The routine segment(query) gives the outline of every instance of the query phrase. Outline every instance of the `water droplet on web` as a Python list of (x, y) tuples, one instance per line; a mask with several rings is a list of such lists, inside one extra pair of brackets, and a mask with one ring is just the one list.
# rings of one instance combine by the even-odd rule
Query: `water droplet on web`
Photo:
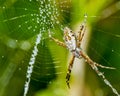
[(1, 8), (5, 9), (5, 6), (4, 6)]
[(31, 16), (34, 16), (34, 14), (31, 14)]
[(33, 33), (34, 32), (37, 30), (33, 29)]
[(55, 23), (59, 24), (61, 22), (58, 21)]
[(21, 71), (21, 68), (19, 68), (19, 71)]
[(32, 19), (32, 21), (35, 21), (35, 19)]
[(113, 52), (114, 52), (113, 48), (112, 51)]
[(29, 21), (25, 21), (26, 25), (28, 22)]
[(24, 8), (24, 10), (27, 10), (27, 8)]
[(49, 84), (52, 84), (52, 81), (49, 81)]
[(15, 40), (17, 44), (18, 41), (19, 40)]
[(20, 28), (21, 26), (22, 25), (17, 26)]

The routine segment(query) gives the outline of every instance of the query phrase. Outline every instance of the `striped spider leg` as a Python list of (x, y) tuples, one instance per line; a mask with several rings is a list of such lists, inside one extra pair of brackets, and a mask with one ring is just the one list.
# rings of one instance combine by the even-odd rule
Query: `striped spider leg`
[(78, 34), (73, 33), (72, 30), (71, 30), (67, 27), (64, 28), (64, 35), (63, 40), (64, 38), (64, 43), (60, 41), (57, 39), (56, 39), (49, 34), (49, 37), (55, 42), (59, 45), (64, 47), (68, 49), (72, 54), (72, 57), (69, 63), (68, 67), (68, 71), (66, 77), (66, 82), (69, 89), (70, 87), (69, 82), (71, 74), (72, 68), (74, 63), (74, 59), (77, 58), (83, 58), (91, 67), (98, 75), (98, 76), (102, 78), (106, 85), (110, 87), (112, 89), (113, 93), (114, 93), (119, 96), (120, 96), (118, 92), (117, 91), (105, 77), (103, 73), (99, 71), (98, 67), (109, 69), (114, 69), (116, 68), (104, 66), (99, 64), (95, 62), (86, 54), (82, 51), (81, 47), (82, 39), (83, 39), (86, 28), (85, 23), (83, 23), (80, 27), (80, 29), (78, 33)]

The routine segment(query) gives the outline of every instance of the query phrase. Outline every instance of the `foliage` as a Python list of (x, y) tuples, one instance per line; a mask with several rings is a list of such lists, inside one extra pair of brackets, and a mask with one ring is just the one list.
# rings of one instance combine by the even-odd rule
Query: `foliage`
[[(120, 90), (120, 84), (117, 84), (120, 79), (118, 76), (120, 75), (119, 66), (119, 62), (120, 62), (119, 58), (120, 54), (119, 49), (120, 49), (119, 42), (119, 28), (120, 24), (119, 19), (114, 17), (119, 17), (119, 9), (111, 14), (107, 13), (106, 10), (112, 10), (114, 5), (117, 4), (117, 0), (113, 1), (114, 0), (70, 0), (56, 0), (52, 0), (57, 2), (55, 6), (51, 0), (43, 0), (43, 4), (41, 0), (1, 0), (0, 3), (0, 96), (22, 96), (23, 94), (26, 77), (27, 67), (29, 63), (30, 59), (36, 40), (37, 35), (40, 33), (42, 34), (42, 40), (40, 44), (38, 44), (38, 54), (36, 58), (31, 79), (29, 91), (28, 96), (64, 96), (68, 95), (67, 88), (65, 81), (65, 77), (67, 69), (67, 65), (68, 51), (65, 49), (59, 46), (50, 40), (48, 36), (50, 30), (52, 35), (62, 41), (63, 31), (64, 26), (69, 26), (72, 28), (76, 28), (77, 24), (80, 24), (84, 17), (84, 13), (88, 13), (87, 28), (91, 33), (91, 37), (89, 42), (88, 51), (89, 56), (94, 60), (99, 63), (104, 65), (111, 66), (119, 69), (115, 70), (104, 70), (107, 76), (116, 88), (116, 89)], [(99, 96), (95, 94), (101, 93), (98, 89), (103, 88), (102, 92), (105, 94), (101, 96), (111, 96), (108, 94), (113, 94), (104, 84), (93, 72), (88, 66), (86, 70), (85, 88), (90, 87), (90, 93), (86, 96)], [(40, 13), (42, 9), (46, 10), (42, 13)], [(93, 86), (93, 80), (96, 83)]]

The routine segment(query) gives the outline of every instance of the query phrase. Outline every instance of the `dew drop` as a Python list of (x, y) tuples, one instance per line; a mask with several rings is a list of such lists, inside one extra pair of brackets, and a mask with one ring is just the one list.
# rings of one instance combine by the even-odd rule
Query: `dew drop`
[(114, 52), (113, 48), (112, 51), (113, 52)]
[(20, 28), (21, 26), (22, 25), (17, 26)]
[(5, 9), (5, 6), (4, 6), (1, 8)]

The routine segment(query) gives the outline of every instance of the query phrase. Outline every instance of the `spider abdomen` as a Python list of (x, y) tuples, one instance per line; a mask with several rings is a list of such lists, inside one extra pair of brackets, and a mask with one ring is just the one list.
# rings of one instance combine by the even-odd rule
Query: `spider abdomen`
[(72, 50), (72, 54), (77, 58), (81, 58), (80, 51), (82, 50), (80, 48), (76, 48), (73, 52)]

